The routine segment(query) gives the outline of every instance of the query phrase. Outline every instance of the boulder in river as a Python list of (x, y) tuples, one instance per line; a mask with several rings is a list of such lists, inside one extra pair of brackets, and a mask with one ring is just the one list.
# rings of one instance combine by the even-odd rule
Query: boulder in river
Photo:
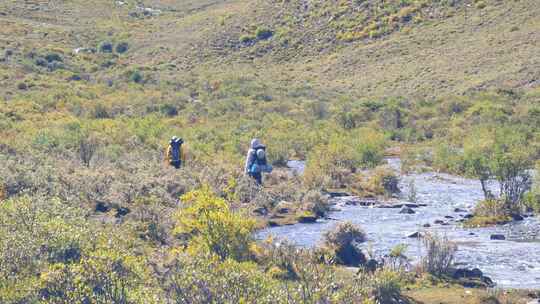
[(455, 217), (451, 216), (448, 215), (444, 217), (447, 219), (452, 219)]
[(318, 218), (314, 215), (310, 214), (303, 214), (299, 216), (298, 217), (298, 222), (303, 223), (315, 223), (317, 219)]
[(506, 240), (506, 237), (502, 234), (492, 234), (490, 237), (491, 240)]
[(458, 208), (456, 208), (455, 207), (454, 212), (458, 213), (462, 213), (467, 212), (466, 210)]
[(408, 238), (422, 238), (422, 234), (418, 233), (420, 232), (416, 232), (414, 233), (413, 233), (409, 235), (408, 234)]
[(430, 228), (431, 226), (431, 224), (427, 223), (422, 226), (425, 228)]
[(434, 224), (443, 224), (446, 223), (442, 220), (436, 220), (435, 219)]
[(524, 217), (519, 214), (512, 214), (511, 216), (514, 221), (523, 221), (524, 219)]
[(344, 197), (348, 197), (352, 196), (348, 193), (339, 191), (325, 191), (325, 195), (326, 194), (331, 197), (329, 198)]
[(466, 219), (469, 219), (475, 217), (471, 214), (467, 214), (463, 217)]
[(452, 278), (458, 280), (460, 284), (464, 286), (469, 288), (488, 287), (494, 287), (494, 284), (490, 277), (485, 276), (481, 270), (477, 268), (470, 269), (464, 268), (456, 269), (452, 274)]
[(414, 214), (416, 213), (412, 208), (405, 206), (400, 210), (400, 212), (398, 213), (403, 214)]

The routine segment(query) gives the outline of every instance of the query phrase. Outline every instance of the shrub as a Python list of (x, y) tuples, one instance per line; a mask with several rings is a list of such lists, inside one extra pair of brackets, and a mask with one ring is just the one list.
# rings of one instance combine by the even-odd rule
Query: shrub
[(487, 200), (494, 199), (494, 195), (486, 188), (486, 181), (491, 178), (495, 178), (499, 182), (501, 199), (505, 202), (505, 207), (509, 210), (518, 210), (525, 194), (531, 188), (532, 182), (532, 178), (529, 171), (533, 165), (533, 159), (535, 154), (534, 146), (529, 145), (527, 134), (513, 128), (505, 127), (493, 131), (489, 129), (478, 129), (465, 144), (464, 150), (465, 160), (465, 166), (470, 174), (480, 180), (485, 196)]
[(118, 44), (117, 44), (115, 48), (116, 52), (120, 54), (127, 52), (127, 51), (129, 48), (129, 44), (126, 42), (122, 42)]
[(324, 246), (335, 254), (338, 262), (345, 265), (357, 266), (363, 264), (365, 261), (365, 257), (361, 251), (355, 245), (366, 241), (366, 237), (365, 232), (358, 227), (349, 222), (345, 222), (337, 225), (333, 230), (329, 231), (324, 234)]
[(369, 281), (370, 293), (371, 297), (375, 299), (376, 303), (386, 304), (399, 303), (401, 295), (401, 278), (398, 273), (395, 272), (388, 269), (380, 269), (370, 276)]
[(63, 61), (62, 57), (58, 54), (56, 53), (49, 53), (44, 57), (46, 61), (50, 63), (55, 62), (61, 62)]
[(320, 191), (312, 190), (304, 194), (302, 199), (303, 203), (303, 207), (319, 217), (323, 217), (328, 212), (330, 208), (327, 196), (323, 195)]
[(112, 43), (107, 41), (104, 41), (99, 44), (98, 49), (101, 53), (112, 53), (113, 51), (113, 45)]
[(79, 156), (82, 162), (86, 167), (90, 167), (90, 163), (94, 156), (96, 152), (98, 147), (98, 143), (96, 138), (93, 136), (80, 135), (82, 136), (79, 140)]
[(398, 185), (399, 185), (399, 179), (395, 172), (391, 169), (386, 166), (382, 166), (375, 168), (374, 172), (370, 172), (367, 179), (362, 179), (359, 183), (355, 185), (364, 195), (368, 194), (375, 195), (381, 195), (390, 196), (396, 194), (400, 192)]
[(242, 260), (247, 258), (249, 245), (252, 241), (252, 233), (255, 226), (254, 220), (246, 218), (241, 214), (231, 211), (226, 201), (211, 194), (207, 188), (201, 190), (193, 191), (186, 194), (181, 198), (184, 208), (178, 212), (177, 217), (178, 222), (174, 233), (181, 234), (193, 235), (190, 244), (194, 250), (202, 250), (213, 253), (223, 260), (230, 258)]
[(425, 256), (421, 260), (421, 264), (422, 270), (431, 274), (438, 276), (440, 276), (448, 273), (454, 261), (456, 250), (457, 252), (457, 245), (446, 237), (442, 238), (436, 235), (427, 234), (422, 238), (422, 242), (426, 251)]
[(274, 303), (285, 297), (284, 290), (280, 290), (277, 282), (258, 269), (256, 264), (249, 262), (239, 262), (229, 259), (221, 261), (214, 256), (208, 256), (200, 253), (195, 256), (177, 255), (166, 274), (164, 287), (168, 298), (180, 303), (189, 303), (200, 304), (216, 302), (221, 303)]
[(43, 59), (45, 58), (39, 57), (35, 59), (35, 63), (37, 66), (46, 67), (47, 65), (47, 60)]
[(176, 106), (169, 104), (164, 104), (160, 106), (159, 111), (163, 114), (170, 117), (173, 117), (178, 115), (178, 110)]
[(273, 36), (273, 31), (270, 30), (270, 29), (262, 27), (257, 28), (257, 29), (255, 34), (258, 39), (263, 40), (269, 39), (269, 38)]
[(241, 43), (248, 44), (252, 42), (256, 39), (255, 36), (246, 34), (247, 35), (241, 35), (239, 39)]
[(129, 72), (129, 77), (128, 77), (131, 82), (140, 83), (142, 83), (144, 78), (141, 72), (137, 70), (136, 70)]

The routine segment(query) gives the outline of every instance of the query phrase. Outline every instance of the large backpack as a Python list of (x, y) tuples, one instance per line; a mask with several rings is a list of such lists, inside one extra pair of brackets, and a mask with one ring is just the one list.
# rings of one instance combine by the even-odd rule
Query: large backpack
[(177, 141), (171, 141), (170, 146), (171, 144), (171, 161), (181, 161), (181, 146), (183, 142), (179, 140), (175, 140)]
[(255, 158), (255, 159), (252, 165), (251, 164), (250, 172), (254, 173), (267, 172), (269, 172), (268, 173), (272, 171), (272, 166), (268, 165), (266, 155), (265, 147), (260, 147), (254, 150)]

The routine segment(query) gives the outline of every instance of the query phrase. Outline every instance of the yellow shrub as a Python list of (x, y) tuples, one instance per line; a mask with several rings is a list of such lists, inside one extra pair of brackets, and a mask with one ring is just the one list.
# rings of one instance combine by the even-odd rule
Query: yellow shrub
[(225, 200), (217, 197), (206, 188), (185, 194), (181, 199), (184, 204), (184, 208), (179, 211), (177, 215), (177, 225), (175, 229), (175, 233), (190, 236), (189, 249), (196, 251), (201, 250), (214, 253), (222, 259), (231, 258), (239, 260), (243, 260), (249, 256), (249, 248), (252, 241), (252, 233), (256, 224), (255, 220), (246, 217), (239, 213), (233, 212)]

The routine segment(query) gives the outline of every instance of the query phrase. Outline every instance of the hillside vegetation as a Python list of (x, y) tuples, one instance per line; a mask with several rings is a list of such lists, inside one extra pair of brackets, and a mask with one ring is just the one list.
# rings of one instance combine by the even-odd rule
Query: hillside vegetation
[[(399, 287), (415, 280), (400, 269), (382, 269), (355, 275), (338, 267), (337, 249), (304, 250), (253, 240), (252, 231), (267, 224), (325, 215), (329, 208), (322, 192), (338, 188), (369, 197), (391, 196), (386, 182), (395, 178), (381, 165), (388, 148), (398, 147), (408, 171), (427, 167), (475, 177), (482, 181), (492, 177), (510, 185), (539, 163), (540, 143), (540, 10), (536, 0), (433, 1), (213, 0), (183, 1), (161, 0), (136, 1), (82, 0), (23, 1), (7, 0), (0, 2), (0, 236), (0, 303), (252, 303), (355, 303), (380, 300), (391, 303), (399, 297)], [(277, 169), (265, 179), (265, 188), (257, 189), (243, 173), (243, 159), (252, 137), (260, 137), (268, 146), (270, 160)], [(540, 187), (533, 181), (513, 198), (485, 196), (502, 203), (501, 217), (525, 210), (540, 210)], [(187, 167), (174, 171), (164, 163), (165, 146), (172, 135), (184, 137), (188, 154)], [(305, 176), (291, 176), (284, 167), (288, 159), (307, 160)], [(292, 219), (273, 219), (284, 202), (293, 204)], [(374, 169), (375, 174), (365, 175), (364, 169)]]

